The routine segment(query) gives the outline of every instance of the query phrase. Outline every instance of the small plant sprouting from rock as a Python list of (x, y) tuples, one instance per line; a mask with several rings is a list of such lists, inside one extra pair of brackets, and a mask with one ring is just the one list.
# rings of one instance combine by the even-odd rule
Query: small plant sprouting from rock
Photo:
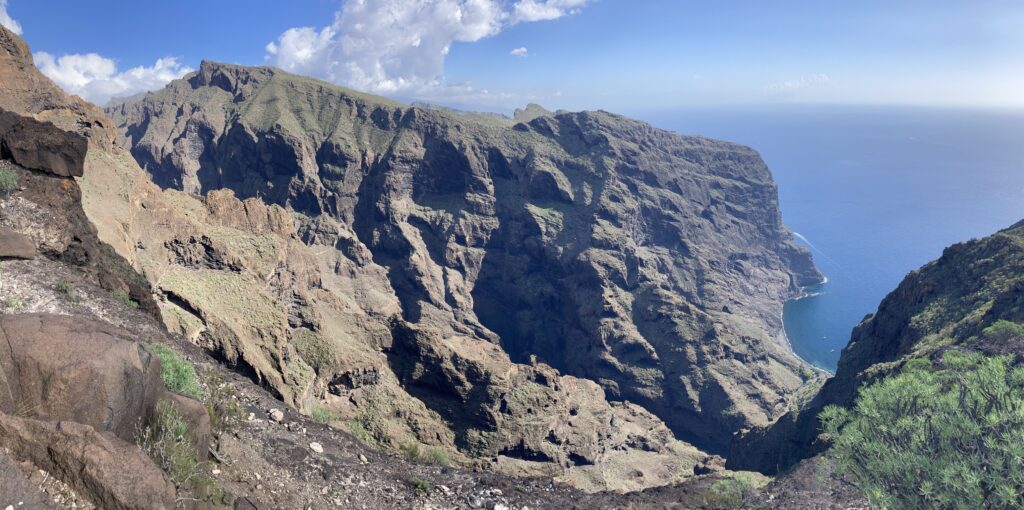
[(121, 289), (112, 291), (113, 297), (127, 306), (133, 309), (139, 309), (139, 303), (132, 299), (128, 293)]
[(168, 346), (154, 344), (149, 346), (149, 350), (160, 360), (161, 370), (161, 377), (168, 390), (198, 400), (202, 400), (202, 391), (194, 368), (191, 363)]
[(18, 176), (13, 170), (6, 168), (0, 168), (0, 196), (6, 196), (18, 189)]

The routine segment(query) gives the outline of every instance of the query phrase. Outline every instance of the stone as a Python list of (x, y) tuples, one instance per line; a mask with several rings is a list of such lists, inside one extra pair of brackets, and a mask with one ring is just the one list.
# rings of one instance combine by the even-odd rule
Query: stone
[(5, 258), (30, 259), (34, 258), (37, 254), (36, 246), (30, 237), (4, 228), (0, 228), (0, 259)]
[(100, 507), (113, 510), (175, 509), (176, 492), (174, 486), (164, 473), (136, 446), (115, 437), (98, 432), (90, 426), (69, 421), (49, 422), (0, 414), (0, 446), (8, 449), (14, 457), (29, 460), (51, 473), (63, 473), (62, 479), (81, 495), (96, 503)]
[(360, 453), (358, 457), (360, 461), (362, 464), (366, 464), (369, 462), (367, 458), (364, 454)]
[(324, 451), (323, 447), (320, 443), (316, 442), (311, 442), (309, 445), (310, 449), (317, 453), (323, 453)]
[(284, 412), (280, 410), (276, 409), (272, 409), (269, 413), (270, 418), (275, 422), (280, 423), (284, 420)]
[(49, 173), (59, 177), (79, 177), (83, 175), (85, 156), (88, 146), (87, 140), (80, 135), (65, 131), (48, 122), (43, 122), (8, 111), (0, 111), (0, 152), (8, 156), (19, 165), (25, 168)]
[(150, 415), (158, 399), (165, 391), (160, 375), (158, 360), (129, 338), (127, 332), (118, 328), (80, 317), (43, 314), (0, 315), (0, 344), (9, 347), (0, 350), (0, 411), (13, 414), (17, 407), (30, 410), (31, 417), (46, 421), (71, 421), (90, 426), (101, 432), (110, 432), (128, 441), (132, 441), (139, 421)]

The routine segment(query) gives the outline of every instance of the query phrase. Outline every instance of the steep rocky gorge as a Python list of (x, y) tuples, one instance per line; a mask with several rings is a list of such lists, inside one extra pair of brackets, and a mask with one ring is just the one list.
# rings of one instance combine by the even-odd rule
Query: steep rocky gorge
[[(638, 403), (664, 421), (678, 437), (710, 451), (723, 452), (735, 430), (768, 423), (784, 412), (808, 373), (781, 335), (781, 305), (801, 287), (820, 279), (807, 253), (794, 244), (779, 215), (775, 186), (764, 163), (752, 150), (728, 143), (677, 135), (606, 112), (552, 113), (536, 108), (516, 120), (411, 107), (274, 70), (204, 62), (199, 71), (156, 92), (108, 109), (119, 130), (120, 140), (163, 191), (112, 190), (99, 171), (85, 177), (86, 209), (104, 237), (148, 277), (160, 299), (165, 321), (265, 382), (291, 404), (309, 408), (321, 401), (363, 420), (384, 394), (409, 393), (400, 423), (375, 424), (383, 437), (396, 437), (395, 426), (421, 443), (452, 443), (471, 457), (499, 455), (532, 466), (538, 461), (584, 466), (598, 463), (606, 446), (568, 447), (581, 438), (577, 430), (559, 432), (559, 422), (580, 423), (581, 410), (605, 401)], [(151, 236), (170, 214), (218, 226)], [(646, 413), (626, 403), (609, 405), (614, 415)], [(234, 304), (212, 294), (227, 289), (240, 298)], [(544, 425), (523, 428), (528, 415), (536, 415)], [(164, 207), (146, 202), (162, 196)], [(206, 196), (200, 206), (190, 195)]]
[(945, 249), (941, 257), (911, 273), (881, 303), (876, 313), (870, 315), (853, 330), (850, 342), (842, 352), (836, 374), (802, 407), (788, 413), (771, 426), (750, 431), (734, 443), (727, 461), (731, 469), (756, 470), (771, 474), (783, 472), (802, 460), (825, 450), (829, 445), (828, 438), (823, 436), (818, 414), (827, 405), (851, 407), (861, 387), (894, 374), (911, 359), (937, 358), (946, 350), (978, 351), (987, 354), (1016, 354), (1020, 363), (1022, 339), (994, 342), (982, 335), (985, 329), (1001, 320), (1019, 324), (1024, 322), (1024, 221), (990, 236), (957, 244)]

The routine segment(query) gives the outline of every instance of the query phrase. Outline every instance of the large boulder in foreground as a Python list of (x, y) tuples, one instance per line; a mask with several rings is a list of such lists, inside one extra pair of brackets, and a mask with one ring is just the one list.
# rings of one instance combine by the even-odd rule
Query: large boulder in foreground
[(0, 315), (0, 344), (8, 347), (0, 351), (0, 411), (10, 414), (27, 415), (46, 421), (71, 421), (90, 426), (101, 432), (110, 432), (128, 441), (133, 440), (136, 425), (150, 414), (157, 400), (165, 390), (160, 377), (159, 362), (137, 343), (130, 340), (122, 330), (108, 325), (77, 317), (42, 314)]
[(19, 459), (28, 460), (40, 468), (59, 477), (100, 508), (112, 510), (154, 510), (175, 508), (176, 493), (174, 486), (165, 474), (137, 447), (84, 424), (64, 421), (50, 422), (13, 416), (0, 413), (0, 445)]
[(198, 459), (204, 460), (209, 442), (210, 422), (201, 404), (185, 397), (168, 393), (161, 379), (160, 362), (122, 329), (81, 317), (46, 314), (0, 315), (0, 392), (0, 446), (18, 461), (27, 461), (59, 478), (100, 507), (112, 509), (143, 509), (174, 508), (176, 494), (174, 484), (134, 443), (138, 428), (152, 421), (158, 400), (169, 399), (189, 423)]

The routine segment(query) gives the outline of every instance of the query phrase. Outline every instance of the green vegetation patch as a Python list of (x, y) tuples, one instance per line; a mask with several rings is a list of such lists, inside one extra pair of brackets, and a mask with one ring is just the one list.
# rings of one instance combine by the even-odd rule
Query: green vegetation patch
[(0, 168), (0, 196), (7, 195), (17, 190), (19, 181), (17, 173), (13, 170), (8, 168)]
[(197, 375), (192, 364), (172, 349), (163, 345), (152, 344), (147, 347), (160, 360), (161, 370), (161, 377), (167, 389), (175, 393), (187, 396), (198, 400), (202, 398), (202, 390), (199, 384)]
[(1007, 509), (1024, 507), (1024, 369), (1013, 365), (1011, 356), (988, 357), (951, 351), (946, 353), (937, 368), (926, 360), (916, 360), (906, 365), (898, 375), (882, 380), (862, 389), (852, 410), (829, 405), (820, 415), (825, 430), (833, 439), (832, 454), (841, 470), (846, 471), (869, 499), (873, 508), (930, 509)]
[(744, 473), (738, 473), (732, 478), (719, 480), (713, 483), (704, 495), (705, 503), (712, 508), (716, 508), (737, 509), (742, 507), (744, 499), (750, 495), (757, 485), (755, 479), (750, 474)]

